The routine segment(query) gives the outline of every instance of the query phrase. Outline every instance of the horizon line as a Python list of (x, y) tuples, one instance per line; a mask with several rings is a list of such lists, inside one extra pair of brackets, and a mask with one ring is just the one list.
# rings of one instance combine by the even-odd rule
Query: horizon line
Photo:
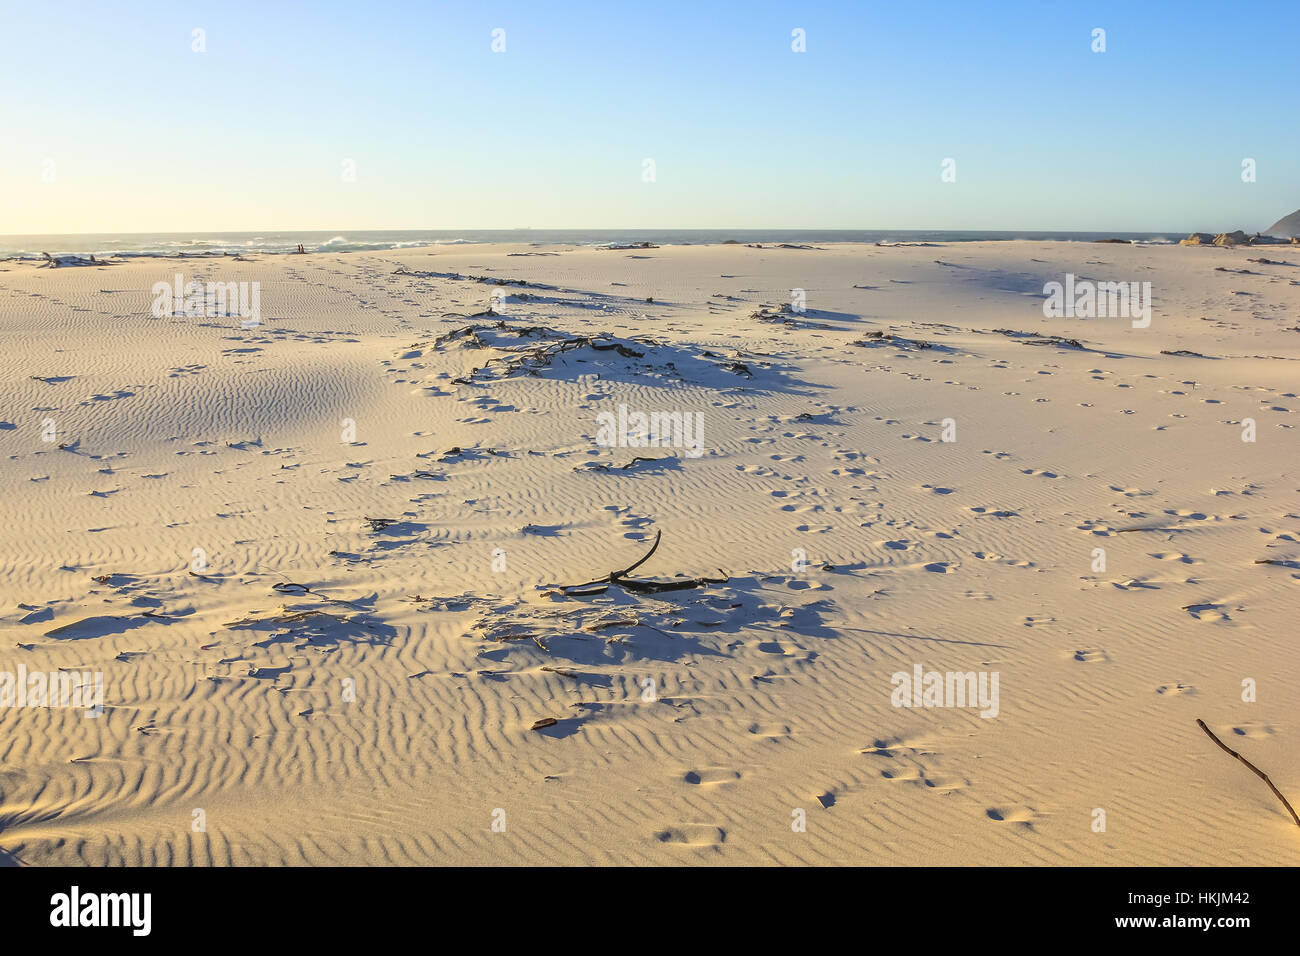
[[(0, 238), (75, 236), (143, 236), (161, 234), (192, 235), (232, 235), (252, 233), (284, 233), (450, 232), (781, 232), (937, 232), (957, 233), (1066, 232), (1083, 233), (1176, 234), (1217, 232), (1216, 228), (1114, 229), (1088, 229), (1073, 227), (954, 228), (939, 226), (858, 226), (853, 227), (787, 226), (636, 227), (618, 226), (558, 227), (536, 226), (510, 227), (454, 226), (450, 227), (369, 227), (361, 228), (339, 227), (313, 228), (294, 227), (282, 228), (202, 229), (159, 229), (126, 231), (106, 230), (62, 232), (0, 233)], [(1251, 233), (1249, 229), (1237, 227), (1240, 231)]]

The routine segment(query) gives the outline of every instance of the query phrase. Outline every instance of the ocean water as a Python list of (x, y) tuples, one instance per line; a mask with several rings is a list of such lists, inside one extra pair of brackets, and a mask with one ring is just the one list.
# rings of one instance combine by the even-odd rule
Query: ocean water
[(1003, 240), (1033, 240), (1090, 241), (1112, 237), (1145, 243), (1174, 243), (1186, 233), (1106, 233), (1084, 232), (896, 230), (662, 230), (513, 230), (403, 230), (369, 231), (97, 234), (0, 236), (0, 258), (42, 258), (42, 254), (108, 257), (165, 256), (221, 256), (233, 254), (282, 254), (294, 252), (301, 243), (308, 252), (347, 252), (396, 249), (431, 245), (503, 242), (507, 243), (594, 245), (647, 241), (658, 245), (705, 244), (725, 242), (819, 244), (842, 242), (953, 242)]

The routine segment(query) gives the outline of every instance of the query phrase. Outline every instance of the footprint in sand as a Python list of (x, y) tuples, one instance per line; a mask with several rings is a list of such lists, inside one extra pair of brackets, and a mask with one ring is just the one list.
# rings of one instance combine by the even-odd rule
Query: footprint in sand
[(1275, 729), (1271, 726), (1252, 722), (1237, 725), (1232, 728), (1233, 735), (1249, 738), (1260, 738), (1272, 735), (1276, 733)]
[(910, 784), (920, 788), (942, 792), (949, 792), (963, 789), (970, 784), (970, 780), (954, 775), (931, 772), (922, 766), (882, 770), (881, 777), (894, 782)]
[(1102, 651), (1098, 649), (1080, 649), (1073, 652), (1072, 659), (1077, 662), (1087, 663), (1106, 662), (1109, 660), (1108, 656)]
[(1119, 590), (1159, 590), (1159, 586), (1147, 582), (1146, 578), (1131, 578), (1120, 581), (1112, 581), (1108, 582), (1115, 588)]
[(1195, 686), (1177, 681), (1162, 685), (1156, 688), (1156, 693), (1162, 695), (1195, 695), (1197, 692)]
[(908, 784), (921, 788), (938, 792), (948, 792), (962, 789), (970, 785), (970, 781), (959, 775), (947, 773), (933, 767), (935, 756), (932, 751), (908, 746), (901, 741), (877, 739), (872, 746), (859, 752), (869, 756), (890, 761), (878, 771), (883, 779), (893, 782)]
[(1096, 536), (1109, 536), (1115, 531), (1114, 527), (1098, 520), (1089, 519), (1076, 526), (1076, 530), (1084, 531)]
[(1220, 622), (1230, 622), (1231, 620), (1223, 605), (1211, 603), (1201, 603), (1187, 606), (1184, 608), (1190, 616), (1199, 621)]
[(683, 777), (684, 782), (691, 785), (710, 787), (734, 783), (741, 778), (741, 773), (736, 771), (724, 768), (708, 768), (698, 771), (694, 770), (688, 771)]
[(1032, 808), (1026, 807), (994, 807), (986, 809), (985, 814), (990, 820), (1016, 824), (1027, 829), (1032, 830), (1035, 822), (1042, 816)]
[(1012, 559), (996, 553), (980, 551), (973, 551), (972, 555), (981, 560), (995, 562), (1006, 566), (1017, 567), (1034, 567), (1033, 562), (1022, 559)]
[(1188, 554), (1180, 552), (1159, 552), (1155, 553), (1150, 553), (1150, 557), (1164, 561), (1174, 561), (1185, 564), (1192, 565), (1204, 564), (1203, 560), (1190, 557)]
[(751, 735), (773, 740), (791, 737), (791, 729), (788, 725), (776, 723), (754, 723), (747, 728), (747, 732)]
[(697, 824), (686, 824), (668, 828), (655, 833), (655, 839), (662, 843), (695, 847), (716, 847), (725, 842), (726, 834), (722, 828), (713, 825)]

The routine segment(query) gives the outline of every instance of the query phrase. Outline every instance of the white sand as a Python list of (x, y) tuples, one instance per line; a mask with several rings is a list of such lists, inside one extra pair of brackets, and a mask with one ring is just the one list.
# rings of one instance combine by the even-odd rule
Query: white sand
[[(484, 246), (224, 260), (140, 260), (103, 268), (0, 267), (0, 512), (0, 671), (103, 671), (105, 712), (0, 707), (0, 861), (31, 863), (449, 863), (1300, 864), (1300, 832), (1262, 782), (1197, 729), (1198, 716), (1300, 802), (1300, 701), (1295, 613), (1300, 553), (1295, 389), (1300, 382), (1300, 251), (1010, 242), (917, 247), (832, 246), (822, 250), (678, 247), (633, 252)], [(431, 342), (489, 304), (490, 285), (393, 273), (408, 270), (523, 278), (555, 289), (506, 287), (509, 323), (659, 340), (641, 359), (577, 349), (539, 373), (457, 385), (452, 380), (504, 352)], [(1153, 283), (1150, 329), (1119, 319), (1043, 319), (1042, 286), (1067, 274)], [(597, 414), (618, 408), (702, 414), (704, 455), (617, 467), (670, 449), (597, 448)], [(179, 272), (189, 279), (261, 282), (262, 327), (245, 332), (235, 318), (152, 317), (150, 286)], [(999, 710), (893, 707), (891, 674), (926, 669), (999, 673)], [(663, 543), (638, 575), (731, 575), (730, 583), (661, 594), (564, 598), (546, 587), (595, 579), (642, 557), (659, 530)], [(750, 318), (759, 306), (785, 303), (804, 288), (809, 311), (789, 326)], [(1030, 344), (993, 328), (1077, 337), (1089, 350)], [(876, 330), (936, 345), (851, 344)], [(336, 614), (258, 625), (284, 607)], [(1256, 419), (1257, 441), (1242, 442), (1241, 419)], [(203, 577), (189, 574), (195, 548), (207, 555)], [(1242, 701), (1244, 679), (1257, 681), (1257, 702)], [(718, 367), (743, 361), (752, 378)]]

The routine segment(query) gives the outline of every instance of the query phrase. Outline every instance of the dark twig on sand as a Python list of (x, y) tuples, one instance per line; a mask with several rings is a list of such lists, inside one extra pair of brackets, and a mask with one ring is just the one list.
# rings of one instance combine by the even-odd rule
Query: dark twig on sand
[(655, 553), (661, 541), (662, 531), (657, 531), (654, 542), (649, 552), (640, 559), (625, 569), (611, 572), (610, 579), (626, 576), (649, 560)]
[(655, 554), (661, 541), (662, 531), (658, 531), (651, 549), (642, 558), (623, 570), (612, 571), (603, 578), (576, 585), (561, 586), (560, 590), (565, 594), (571, 596), (592, 596), (605, 593), (610, 585), (617, 585), (627, 590), (639, 593), (656, 593), (694, 588), (707, 584), (724, 584), (730, 579), (725, 576), (717, 579), (705, 577), (678, 580), (662, 581), (627, 578), (633, 571), (645, 563)]
[(1037, 346), (1056, 346), (1087, 351), (1091, 351), (1080, 340), (1057, 335), (1046, 335), (1009, 329), (994, 329), (992, 332), (1020, 340), (1023, 344)]
[(1239, 753), (1226, 746), (1206, 725), (1203, 720), (1197, 719), (1196, 723), (1217, 745), (1227, 753), (1240, 761), (1264, 781), (1271, 791), (1282, 803), (1290, 814), (1296, 825), (1300, 827), (1300, 817), (1295, 810), (1266, 774)]
[(635, 468), (638, 464), (643, 462), (650, 463), (663, 462), (676, 459), (675, 455), (667, 455), (655, 457), (637, 456), (621, 466), (612, 465), (602, 462), (588, 463), (575, 466), (574, 470), (577, 471), (586, 468), (594, 471), (607, 472), (618, 470), (626, 471)]

